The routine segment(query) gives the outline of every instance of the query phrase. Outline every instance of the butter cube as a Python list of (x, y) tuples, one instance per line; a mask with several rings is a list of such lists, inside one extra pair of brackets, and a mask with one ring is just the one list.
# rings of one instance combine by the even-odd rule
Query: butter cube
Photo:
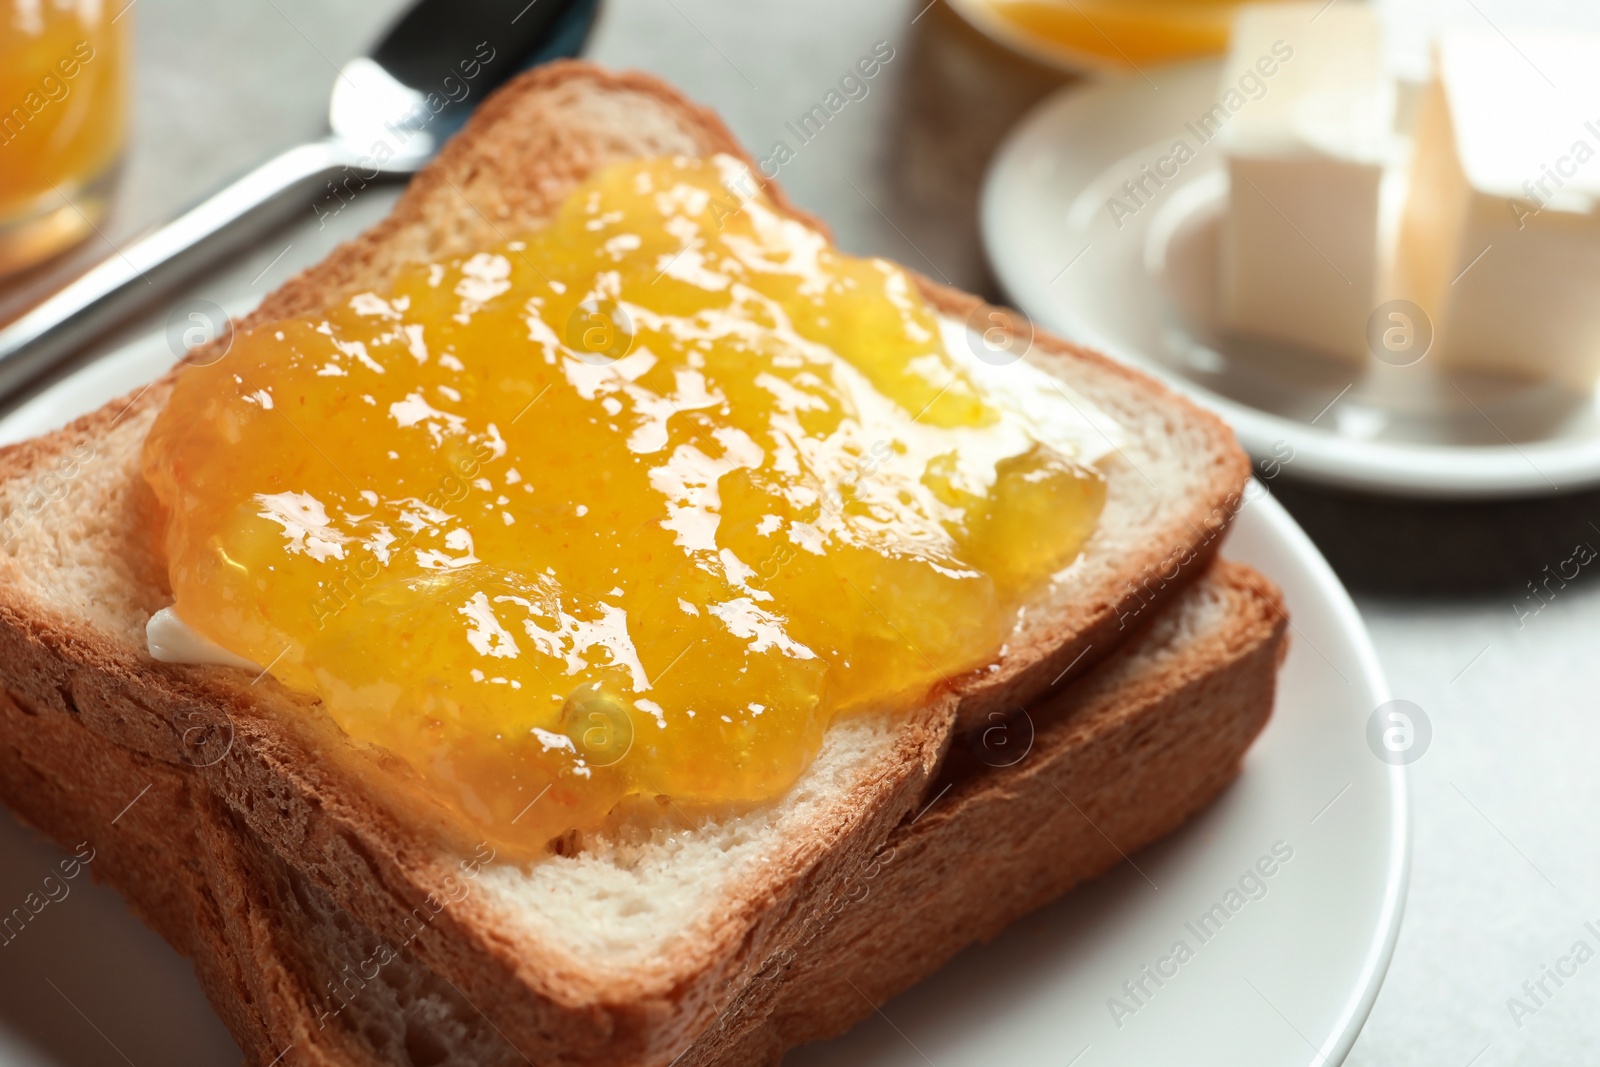
[(1600, 158), (1600, 37), (1575, 33), (1516, 33), (1514, 47), (1496, 32), (1460, 31), (1443, 36), (1436, 50), (1436, 70), (1418, 114), (1414, 160), (1397, 256), (1396, 281), (1403, 295), (1419, 304), (1433, 320), (1434, 358), (1441, 366), (1561, 380), (1586, 388), (1600, 375)]
[(1229, 194), (1221, 241), (1220, 290), (1222, 324), (1231, 331), (1291, 344), (1356, 361), (1366, 358), (1366, 322), (1376, 304), (1381, 260), (1380, 219), (1384, 172), (1395, 154), (1395, 84), (1383, 65), (1381, 28), (1375, 12), (1366, 4), (1325, 5), (1325, 1), (1248, 6), (1238, 14), (1219, 92), (1224, 105), (1243, 88), (1247, 96), (1220, 129), (1229, 178)]

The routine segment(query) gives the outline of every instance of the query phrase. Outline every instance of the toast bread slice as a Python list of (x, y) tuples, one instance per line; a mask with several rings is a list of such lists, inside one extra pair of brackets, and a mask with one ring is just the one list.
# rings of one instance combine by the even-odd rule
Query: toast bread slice
[[(666, 1063), (711, 1023), (793, 928), (806, 900), (825, 894), (864, 864), (923, 795), (953, 731), (1010, 712), (1105, 653), (1205, 566), (1240, 500), (1249, 464), (1222, 423), (1166, 389), (1104, 358), (1039, 334), (1028, 356), (1124, 425), (1128, 441), (1107, 461), (1107, 508), (1081, 559), (1033, 606), (994, 669), (967, 677), (899, 724), (864, 718), (833, 727), (818, 762), (782, 801), (758, 813), (695, 812), (686, 831), (675, 811), (623, 838), (599, 840), (531, 864), (472, 867), (475, 891), (457, 900), (462, 877), (477, 856), (438, 815), (390, 806), (366, 785), (374, 774), (407, 775), (403, 764), (350, 743), (307, 698), (238, 669), (157, 664), (145, 653), (143, 623), (170, 599), (163, 564), (148, 535), (155, 501), (138, 474), (138, 451), (172, 376), (46, 436), (0, 452), (0, 683), (30, 715), (70, 714), (97, 738), (161, 762), (198, 783), (354, 920), (378, 930), (416, 926), (411, 949), (425, 966), (486, 1007), (498, 1028), (535, 1059), (579, 1063)], [(388, 219), (270, 295), (243, 326), (314, 312), (390, 282), (403, 264), (471, 251), (539, 227), (577, 183), (602, 164), (639, 155), (727, 153), (749, 161), (718, 120), (652, 78), (563, 62), (526, 74), (495, 93), (407, 190)], [(944, 314), (965, 317), (979, 301), (922, 281), (925, 296)]]
[[(1243, 565), (1219, 561), (1102, 664), (1030, 713), (1033, 741), (1022, 759), (970, 746), (944, 769), (930, 804), (898, 825), (875, 857), (814, 910), (793, 942), (771, 957), (720, 1018), (685, 1050), (678, 1064), (730, 1067), (775, 1063), (788, 1047), (842, 1032), (969, 944), (992, 937), (1008, 924), (1171, 831), (1223, 791), (1270, 712), (1286, 631), (1281, 598), (1270, 582)], [(138, 914), (193, 960), (207, 994), (256, 1067), (348, 1067), (522, 1064), (526, 1059), (462, 991), (426, 967), (402, 942), (360, 924), (283, 859), (194, 775), (110, 741), (68, 713), (33, 714), (0, 695), (0, 793), (22, 816), (68, 847), (87, 840), (96, 851), (92, 870), (126, 893)], [(123, 814), (125, 793), (149, 791)]]

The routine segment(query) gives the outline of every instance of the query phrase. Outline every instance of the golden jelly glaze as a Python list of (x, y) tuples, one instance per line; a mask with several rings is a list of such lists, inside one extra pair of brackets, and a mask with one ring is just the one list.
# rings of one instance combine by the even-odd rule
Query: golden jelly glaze
[[(863, 711), (907, 712), (952, 678), (995, 661), (1025, 602), (1077, 556), (1104, 503), (1104, 478), (1062, 426), (1081, 405), (1027, 363), (997, 368), (952, 354), (910, 277), (884, 260), (852, 258), (773, 206), (735, 159), (659, 158), (610, 166), (577, 188), (547, 228), (488, 252), (404, 270), (389, 293), (364, 293), (311, 319), (278, 321), (241, 334), (221, 361), (185, 369), (145, 443), (144, 473), (163, 506), (165, 546), (177, 614), (201, 635), (270, 669), (283, 685), (318, 695), (340, 728), (406, 759), (433, 793), (497, 842), (537, 848), (568, 829), (592, 826), (630, 794), (704, 806), (778, 798), (814, 759), (830, 722)], [(1010, 375), (1023, 383), (998, 391), (982, 380)]]

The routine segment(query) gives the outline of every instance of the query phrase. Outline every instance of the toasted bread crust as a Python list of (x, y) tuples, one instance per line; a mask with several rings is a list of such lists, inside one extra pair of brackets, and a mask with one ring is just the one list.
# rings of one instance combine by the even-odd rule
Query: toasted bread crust
[[(138, 446), (170, 388), (171, 374), (136, 395), (79, 419), (61, 431), (0, 452), (0, 503), (8, 508), (6, 553), (0, 560), (0, 682), (28, 714), (72, 713), (98, 738), (165, 765), (203, 788), (318, 888), (371, 928), (386, 928), (442, 892), (446, 871), (435, 860), (443, 823), (396, 811), (359, 786), (381, 755), (353, 749), (308, 699), (236, 670), (154, 664), (142, 648), (141, 620), (169, 599), (163, 565), (146, 538), (154, 503), (137, 473)], [(1210, 557), (1248, 475), (1248, 462), (1219, 422), (1141, 376), (1088, 351), (1039, 335), (1035, 357), (1128, 394), (1207, 460), (1175, 494), (1187, 501), (1148, 543), (1122, 546), (1116, 577), (1023, 634), (997, 672), (958, 682), (957, 692), (915, 714), (900, 733), (896, 760), (856, 785), (847, 816), (739, 890), (715, 920), (655, 971), (626, 980), (596, 975), (534, 942), (507, 939), (473, 898), (442, 911), (412, 946), (421, 961), (453, 982), (531, 1057), (577, 1063), (665, 1063), (722, 1011), (740, 984), (780, 945), (803, 898), (836, 885), (871, 856), (921, 796), (936, 770), (957, 717), (969, 724), (1037, 696), (1080, 653), (1079, 667), (1110, 650), (1142, 614), (1176, 592)], [(750, 162), (720, 121), (651, 77), (608, 73), (588, 64), (560, 62), (526, 74), (496, 93), (405, 193), (388, 219), (272, 293), (241, 326), (312, 312), (391, 281), (401, 265), (479, 248), (542, 225), (572, 187), (599, 165), (640, 154), (725, 152)], [(27, 504), (40, 479), (85, 448), (90, 456), (71, 480), (72, 503), (38, 511)], [(197, 729), (228, 730), (233, 742), (224, 759), (199, 767), (185, 742)], [(974, 305), (971, 298), (924, 283), (930, 301), (955, 315)], [(87, 575), (65, 593), (55, 588), (66, 570)], [(781, 189), (768, 192), (789, 211)]]
[[(841, 1032), (972, 942), (992, 937), (1012, 921), (1171, 831), (1225, 788), (1270, 711), (1285, 627), (1280, 596), (1267, 580), (1244, 566), (1221, 562), (1185, 596), (1219, 596), (1229, 605), (1215, 624), (1166, 642), (1145, 630), (1032, 718), (1038, 732), (1025, 759), (993, 768), (970, 754), (945, 769), (930, 807), (903, 820), (868, 864), (823, 898), (718, 1021), (685, 1050), (679, 1063), (737, 1067), (774, 1062), (794, 1044)], [(96, 851), (92, 870), (128, 895), (137, 913), (192, 959), (208, 996), (257, 1067), (281, 1060), (293, 1067), (348, 1067), (401, 1061), (395, 1049), (423, 1039), (374, 1023), (391, 989), (429, 996), (433, 1027), (462, 1041), (450, 1063), (522, 1063), (525, 1057), (461, 993), (402, 948), (392, 960), (372, 946), (382, 944), (287, 863), (193, 775), (114, 743), (69, 713), (34, 713), (0, 693), (0, 793), (22, 815), (68, 847), (87, 840)], [(74, 788), (90, 774), (98, 789)]]
[[(1170, 427), (1206, 461), (1195, 477), (1202, 489), (1186, 499), (1182, 514), (1153, 542), (1130, 547), (1122, 583), (1096, 589), (1099, 595), (1052, 607), (1050, 626), (1028, 629), (1010, 642), (997, 670), (980, 672), (958, 682), (957, 730), (966, 734), (1020, 708), (1084, 672), (1118, 647), (1130, 631), (1210, 565), (1242, 499), (1245, 484), (1252, 474), (1248, 457), (1237, 447), (1207, 448), (1208, 442), (1233, 441), (1231, 430), (1213, 413), (1191, 406), (1170, 388), (1100, 354), (1040, 332), (1028, 354), (1035, 363), (1058, 374), (1089, 364), (1112, 380), (1128, 382), (1162, 403), (1185, 409), (1186, 423)], [(975, 297), (918, 275), (924, 297), (939, 314), (966, 322), (998, 309)], [(1120, 475), (1129, 478), (1147, 477), (1125, 454), (1119, 453)]]
[(1019, 734), (1032, 727), (1032, 746), (1018, 763), (995, 769), (990, 762), (1014, 757), (975, 738), (948, 760), (927, 809), (896, 829), (868, 867), (822, 908), (811, 939), (768, 961), (761, 981), (751, 983), (682, 1062), (682, 1067), (740, 1067), (777, 1062), (789, 1047), (842, 1033), (968, 946), (995, 937), (1013, 922), (1176, 829), (1220, 794), (1237, 775), (1241, 759), (1270, 716), (1288, 628), (1281, 594), (1272, 583), (1247, 566), (1219, 560), (1201, 584), (1229, 601), (1229, 625), (1184, 641), (1181, 651), (1155, 668), (1157, 638), (1147, 632), (1136, 636), (1085, 677), (1011, 726)]

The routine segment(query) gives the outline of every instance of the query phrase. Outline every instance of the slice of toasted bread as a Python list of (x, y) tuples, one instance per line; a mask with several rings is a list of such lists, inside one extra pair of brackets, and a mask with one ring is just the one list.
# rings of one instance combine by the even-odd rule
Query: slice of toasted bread
[[(873, 860), (825, 895), (719, 1019), (682, 1054), (679, 1064), (739, 1067), (771, 1062), (799, 1042), (839, 1033), (973, 941), (990, 938), (1014, 920), (1175, 828), (1223, 789), (1270, 712), (1278, 663), (1285, 647), (1282, 602), (1268, 581), (1242, 565), (1220, 562), (1107, 660), (1016, 725), (1035, 729), (1025, 756), (972, 748), (945, 770), (930, 805), (899, 824)], [(128, 894), (138, 913), (193, 959), (208, 994), (257, 1067), (521, 1064), (525, 1058), (462, 991), (421, 963), (401, 938), (363, 926), (291, 866), (193, 775), (109, 741), (69, 714), (35, 715), (0, 697), (0, 724), (17, 743), (0, 746), (0, 791), (19, 812), (62, 842), (90, 841), (97, 853), (92, 869)], [(118, 819), (124, 791), (150, 790)], [(106, 789), (74, 788), (90, 775)]]
[[(865, 717), (831, 728), (819, 760), (782, 801), (757, 812), (701, 815), (688, 830), (670, 813), (657, 825), (528, 864), (486, 863), (469, 846), (449, 845), (444, 823), (390, 807), (367, 783), (408, 768), (348, 741), (310, 699), (236, 669), (155, 664), (144, 651), (144, 622), (170, 599), (163, 564), (149, 537), (154, 500), (138, 474), (139, 447), (170, 386), (170, 377), (47, 436), (0, 452), (0, 683), (37, 722), (67, 712), (95, 737), (156, 760), (201, 784), (315, 887), (371, 929), (405, 929), (416, 958), (485, 1009), (504, 1033), (540, 1062), (665, 1064), (709, 1024), (792, 930), (806, 900), (842, 885), (921, 799), (954, 727), (1009, 712), (1113, 648), (1138, 620), (1203, 568), (1239, 500), (1249, 464), (1223, 425), (1164, 388), (1103, 358), (1039, 334), (1028, 356), (1122, 424), (1127, 440), (1105, 463), (1110, 490), (1102, 521), (1080, 559), (1030, 608), (1002, 659), (897, 724)], [(720, 122), (653, 79), (572, 63), (547, 66), (503, 87), (406, 191), (390, 218), (269, 296), (244, 325), (313, 312), (390, 283), (400, 266), (484, 247), (541, 226), (575, 185), (601, 164), (646, 154), (743, 154)], [(924, 283), (925, 295), (944, 313), (964, 317), (976, 300)], [(467, 870), (475, 892), (459, 896)]]

